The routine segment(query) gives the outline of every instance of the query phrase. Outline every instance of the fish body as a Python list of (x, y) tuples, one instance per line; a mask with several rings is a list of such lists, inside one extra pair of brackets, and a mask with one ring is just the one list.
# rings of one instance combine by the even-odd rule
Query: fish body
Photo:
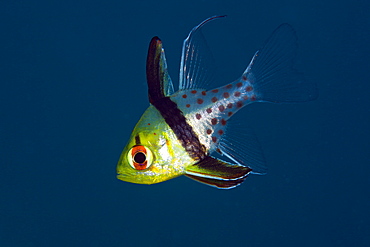
[[(249, 65), (239, 78), (233, 82), (211, 90), (207, 90), (201, 86), (213, 83), (212, 72), (207, 68), (209, 57), (201, 31), (202, 26), (212, 20), (217, 19), (224, 16), (215, 16), (205, 20), (193, 29), (185, 40), (183, 46), (180, 70), (180, 89), (174, 93), (172, 82), (167, 71), (167, 66), (162, 42), (157, 36), (152, 39), (149, 46), (146, 69), (150, 106), (144, 113), (132, 132), (130, 139), (122, 153), (117, 166), (117, 177), (124, 181), (142, 184), (152, 184), (168, 180), (183, 175), (202, 183), (223, 189), (233, 188), (241, 184), (250, 173), (264, 174), (266, 170), (263, 156), (255, 137), (251, 134), (245, 135), (244, 131), (231, 131), (227, 128), (229, 119), (242, 108), (253, 102), (299, 102), (312, 100), (317, 97), (317, 91), (315, 85), (304, 81), (301, 74), (295, 71), (292, 67), (297, 43), (295, 33), (290, 25), (284, 24), (274, 31), (272, 35), (261, 49), (255, 53)], [(210, 155), (216, 152), (229, 160), (224, 161)], [(240, 140), (233, 144), (233, 139)]]

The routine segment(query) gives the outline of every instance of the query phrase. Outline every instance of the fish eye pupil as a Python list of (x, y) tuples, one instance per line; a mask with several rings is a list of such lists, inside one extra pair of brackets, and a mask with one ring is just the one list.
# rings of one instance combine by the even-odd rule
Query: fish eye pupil
[(146, 155), (144, 153), (140, 152), (139, 152), (135, 154), (133, 158), (134, 162), (138, 163), (142, 163), (145, 162), (146, 158)]

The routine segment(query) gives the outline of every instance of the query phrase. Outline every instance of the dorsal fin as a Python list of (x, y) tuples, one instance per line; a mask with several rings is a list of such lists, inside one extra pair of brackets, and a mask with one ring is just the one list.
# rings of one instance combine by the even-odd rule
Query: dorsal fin
[(161, 40), (157, 37), (153, 37), (150, 43), (148, 52), (146, 69), (148, 88), (149, 101), (161, 114), (166, 122), (175, 134), (182, 145), (191, 157), (195, 160), (203, 159), (206, 155), (206, 149), (204, 145), (200, 143), (198, 136), (195, 133), (191, 125), (187, 123), (186, 119), (182, 112), (177, 106), (177, 104), (168, 97), (173, 91), (172, 83), (167, 71), (166, 61)]
[(162, 47), (162, 41), (155, 35), (150, 42), (148, 52), (146, 66), (146, 73), (148, 88), (148, 93), (150, 104), (160, 99), (168, 96), (173, 93), (173, 87), (172, 82), (169, 75), (167, 71), (167, 66), (164, 51)]
[(183, 43), (179, 77), (179, 90), (185, 89), (206, 88), (210, 84), (214, 82), (216, 78), (216, 68), (212, 53), (208, 46), (206, 41), (201, 31), (203, 26), (213, 20), (221, 18), (226, 17), (226, 15), (220, 16), (213, 16), (205, 20), (191, 30), (191, 31)]

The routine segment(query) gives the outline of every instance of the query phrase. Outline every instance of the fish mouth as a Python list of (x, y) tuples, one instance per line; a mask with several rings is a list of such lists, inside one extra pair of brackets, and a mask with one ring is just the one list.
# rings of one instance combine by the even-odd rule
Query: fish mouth
[(116, 177), (119, 179), (122, 177), (127, 177), (127, 175), (123, 174), (117, 173)]
[(125, 182), (130, 182), (129, 176), (121, 174), (117, 174), (116, 177), (117, 179)]

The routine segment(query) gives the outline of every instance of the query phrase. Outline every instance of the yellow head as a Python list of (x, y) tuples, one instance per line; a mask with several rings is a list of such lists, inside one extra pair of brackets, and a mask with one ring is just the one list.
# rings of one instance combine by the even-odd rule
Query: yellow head
[(161, 115), (155, 107), (150, 106), (145, 112), (135, 127), (128, 143), (124, 149), (117, 165), (117, 178), (127, 182), (143, 184), (150, 184), (162, 182), (184, 174), (186, 166), (194, 163), (193, 159), (191, 159)]

